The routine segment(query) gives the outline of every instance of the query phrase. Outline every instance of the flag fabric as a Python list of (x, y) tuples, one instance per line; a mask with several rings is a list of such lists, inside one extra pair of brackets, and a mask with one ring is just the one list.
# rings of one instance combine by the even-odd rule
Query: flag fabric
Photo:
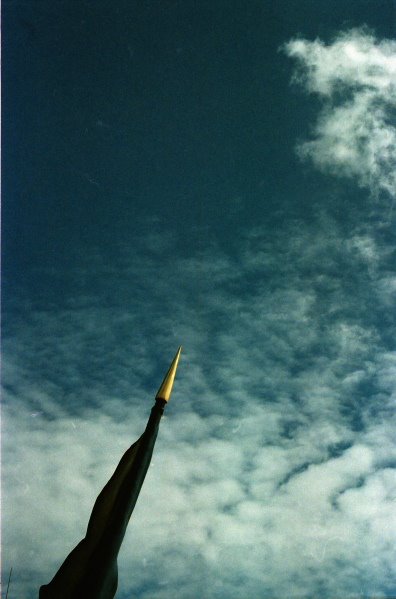
[(116, 593), (118, 582), (117, 556), (123, 540), (127, 526), (136, 502), (151, 460), (160, 422), (167, 399), (159, 398), (157, 393), (157, 398), (143, 435), (126, 451), (112, 476), (99, 495), (94, 505), (85, 537), (70, 553), (50, 583), (40, 587), (39, 599), (112, 599)]

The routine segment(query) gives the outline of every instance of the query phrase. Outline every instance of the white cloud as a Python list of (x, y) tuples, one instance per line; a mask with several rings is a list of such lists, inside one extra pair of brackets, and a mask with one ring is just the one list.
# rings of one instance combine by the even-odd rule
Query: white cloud
[(324, 105), (313, 131), (313, 138), (298, 145), (298, 153), (303, 158), (310, 158), (319, 169), (336, 175), (355, 178), (359, 185), (369, 188), (375, 196), (383, 190), (394, 197), (396, 193), (396, 136), (395, 119), (396, 97), (396, 41), (390, 40), (377, 41), (374, 36), (363, 29), (353, 29), (339, 35), (327, 45), (320, 40), (310, 41), (302, 39), (292, 40), (285, 45), (286, 54), (298, 61), (299, 68), (294, 79), (306, 87), (308, 91), (321, 96)]
[[(62, 560), (83, 535), (94, 500), (127, 446), (140, 435), (160, 379), (180, 341), (185, 347), (174, 392), (161, 426), (152, 463), (120, 554), (120, 599), (133, 595), (148, 599), (202, 597), (228, 599), (249, 597), (358, 596), (361, 588), (377, 596), (391, 588), (391, 547), (396, 540), (396, 526), (389, 514), (394, 501), (394, 479), (390, 466), (395, 458), (394, 413), (388, 409), (395, 389), (394, 356), (382, 343), (380, 331), (369, 318), (391, 311), (389, 293), (377, 289), (377, 281), (384, 280), (378, 245), (370, 231), (345, 234), (328, 218), (309, 226), (297, 223), (266, 236), (259, 230), (247, 234), (237, 260), (216, 249), (187, 260), (163, 256), (161, 271), (150, 280), (153, 258), (143, 250), (131, 260), (126, 251), (103, 278), (101, 260), (91, 256), (83, 277), (94, 276), (107, 288), (119, 283), (110, 303), (101, 306), (97, 299), (105, 290), (95, 285), (91, 296), (67, 299), (57, 313), (32, 306), (12, 321), (13, 333), (4, 336), (5, 370), (3, 475), (6, 482), (3, 511), (5, 554), (4, 571), (14, 565), (13, 597), (33, 597), (39, 585), (51, 578)], [(197, 274), (209, 260), (214, 277), (200, 279), (200, 307), (193, 301)]]

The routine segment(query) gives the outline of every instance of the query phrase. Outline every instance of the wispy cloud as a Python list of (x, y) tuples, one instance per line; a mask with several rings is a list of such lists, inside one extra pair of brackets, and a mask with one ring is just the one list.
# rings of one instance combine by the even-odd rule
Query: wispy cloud
[[(214, 246), (192, 256), (174, 258), (175, 238), (167, 232), (163, 242), (171, 249), (158, 260), (143, 244), (121, 249), (117, 261), (108, 264), (100, 251), (84, 258), (78, 269), (70, 269), (74, 292), (57, 309), (24, 303), (9, 332), (5, 331), (4, 477), (7, 482), (3, 518), (6, 548), (4, 564), (15, 566), (14, 597), (34, 597), (39, 585), (51, 577), (68, 552), (82, 536), (95, 498), (127, 446), (140, 435), (158, 384), (179, 341), (186, 345), (174, 393), (161, 427), (154, 458), (120, 555), (120, 597), (164, 598), (237, 598), (241, 592), (250, 597), (346, 596), (379, 595), (392, 589), (393, 555), (396, 532), (394, 517), (396, 451), (392, 410), (395, 361), (377, 320), (393, 313), (386, 283), (392, 273), (384, 266), (382, 245), (371, 231), (345, 233), (327, 216), (311, 224), (289, 223), (270, 235), (258, 228), (242, 235), (237, 257)], [(118, 289), (109, 298), (108, 289)]]
[(299, 62), (294, 80), (303, 85), (308, 92), (318, 95), (324, 104), (313, 131), (312, 139), (299, 144), (298, 153), (302, 158), (311, 160), (321, 170), (339, 176), (353, 177), (361, 186), (369, 188), (374, 196), (385, 191), (394, 198), (396, 194), (396, 131), (394, 119), (396, 103), (396, 41), (390, 40), (377, 41), (373, 34), (363, 29), (353, 29), (340, 34), (330, 43), (326, 44), (318, 39), (314, 41), (298, 38), (290, 41), (284, 47), (287, 54)]

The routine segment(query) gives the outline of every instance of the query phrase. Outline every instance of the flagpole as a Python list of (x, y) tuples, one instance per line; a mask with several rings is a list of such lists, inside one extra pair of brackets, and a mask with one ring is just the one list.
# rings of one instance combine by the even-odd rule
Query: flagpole
[(113, 599), (118, 585), (118, 576), (117, 557), (132, 513), (135, 506), (150, 463), (161, 419), (166, 405), (170, 398), (182, 348), (180, 346), (157, 393), (144, 433), (124, 454), (114, 473), (99, 495), (95, 502), (88, 525), (86, 535), (67, 557), (50, 583), (40, 587), (39, 599)]

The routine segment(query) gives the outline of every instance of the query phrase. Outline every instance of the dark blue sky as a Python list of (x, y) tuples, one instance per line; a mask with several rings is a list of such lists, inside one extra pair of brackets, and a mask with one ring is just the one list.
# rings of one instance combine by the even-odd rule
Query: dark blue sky
[(10, 598), (31, 599), (83, 536), (93, 502), (126, 448), (140, 435), (160, 381), (179, 344), (184, 346), (174, 393), (161, 427), (154, 458), (120, 556), (119, 599), (194, 599), (206, 599), (394, 596), (396, 454), (394, 412), (396, 385), (395, 320), (396, 74), (395, 5), (392, 0), (111, 1), (7, 1), (3, 1), (3, 205), (3, 573), (14, 567)]
[(316, 106), (290, 87), (290, 65), (286, 56), (277, 49), (295, 35), (329, 38), (341, 29), (369, 24), (380, 37), (392, 37), (394, 10), (393, 1), (273, 2), (40, 2), (4, 2), (3, 115), (3, 137), (6, 143), (3, 161), (4, 274), (14, 282), (26, 284), (33, 265), (67, 265), (78, 260), (83, 247), (92, 244), (106, 246), (109, 252), (140, 229), (148, 215), (159, 220), (159, 226), (178, 231), (182, 252), (188, 252), (215, 239), (228, 245), (242, 227), (258, 221), (271, 222), (280, 214), (309, 215), (313, 212), (311, 198), (324, 183), (320, 176), (304, 173), (296, 159), (291, 141), (306, 135)]

